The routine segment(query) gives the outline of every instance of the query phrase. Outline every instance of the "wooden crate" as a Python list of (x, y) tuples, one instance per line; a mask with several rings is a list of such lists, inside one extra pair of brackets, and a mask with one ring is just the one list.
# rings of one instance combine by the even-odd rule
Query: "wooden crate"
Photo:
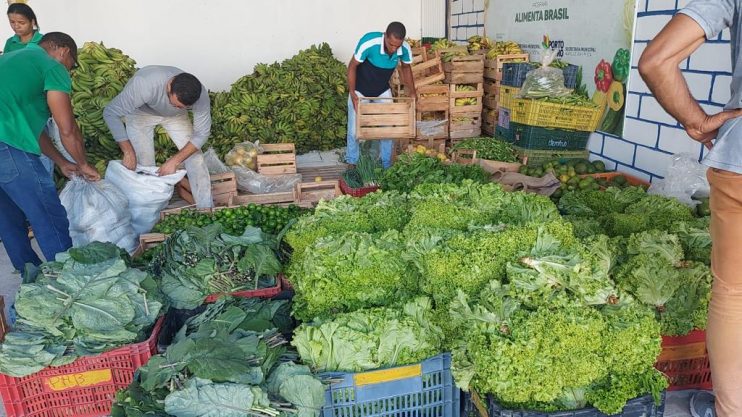
[[(231, 204), (231, 199), (237, 195), (237, 183), (235, 173), (231, 172), (227, 173), (210, 175), (212, 198), (215, 205), (227, 205)], [(181, 198), (190, 204), (195, 204), (195, 200), (193, 196), (190, 184), (186, 175), (176, 186), (176, 191)]]
[(469, 84), (482, 83), (484, 76), (484, 56), (480, 55), (475, 55), (471, 56), (465, 56), (455, 57), (449, 62), (444, 62), (443, 67), (445, 74), (444, 82), (452, 84)]
[[(457, 139), (462, 139), (481, 136), (481, 124), (482, 120), (480, 111), (476, 113), (464, 114), (451, 114), (449, 125), (449, 137), (454, 145)], [(468, 120), (459, 120), (462, 118), (467, 119)]]
[(481, 132), (482, 131), (482, 136), (494, 137), (496, 132), (496, 123), (491, 123), (486, 121), (486, 120), (482, 122)]
[(281, 204), (285, 203), (288, 204), (297, 203), (295, 191), (290, 191), (288, 192), (281, 192), (258, 194), (238, 194), (233, 200), (233, 204), (237, 206), (252, 204)]
[(271, 175), (296, 174), (296, 158), (295, 145), (292, 143), (282, 143), (280, 144), (260, 144), (264, 151), (257, 156), (257, 169), (259, 174), (264, 175)]
[[(449, 110), (451, 115), (462, 114), (462, 113), (467, 114), (476, 112), (481, 113), (483, 106), (483, 101), (482, 99), (484, 94), (483, 85), (481, 82), (476, 84), (476, 91), (456, 91), (456, 87), (462, 84), (449, 84), (450, 92), (449, 90), (450, 104)], [(475, 105), (470, 105), (456, 106), (456, 99), (460, 98), (473, 98), (477, 99)]]
[(306, 203), (315, 204), (321, 200), (330, 200), (342, 195), (339, 184), (339, 181), (319, 181), (321, 182), (305, 183), (300, 183), (296, 185), (295, 193), (298, 203)]
[(145, 251), (151, 248), (160, 244), (166, 240), (167, 235), (160, 233), (146, 233), (140, 235), (139, 240), (139, 245), (136, 250), (132, 256), (135, 257), (141, 256)]
[(411, 68), (414, 84), (416, 89), (444, 80), (445, 76), (441, 60), (439, 56), (427, 60), (418, 64), (413, 64)]
[(486, 59), (484, 62), (484, 78), (493, 80), (502, 81), (502, 71), (504, 63), (513, 62), (529, 62), (529, 54), (511, 54), (509, 55), (499, 55), (494, 59)]
[(370, 100), (383, 100), (383, 102), (370, 102), (363, 98), (359, 101), (356, 119), (356, 137), (363, 140), (396, 139), (414, 138), (415, 134), (415, 100), (407, 97), (399, 97), (385, 98), (371, 97)]
[(431, 134), (426, 132), (422, 132), (418, 125), (416, 129), (416, 136), (412, 141), (423, 141), (428, 142), (429, 140), (444, 139), (448, 138), (449, 117), (449, 113), (447, 109), (443, 111), (427, 112), (418, 112), (416, 118), (418, 122), (424, 121), (424, 118), (427, 119), (426, 115), (430, 115), (434, 118), (425, 121), (431, 121), (435, 120), (440, 121), (445, 121), (445, 122), (440, 129), (435, 129), (435, 133)]
[[(417, 95), (416, 106), (416, 113), (438, 111), (448, 111), (450, 103), (449, 102), (449, 86), (444, 84), (437, 84), (435, 85), (428, 85), (416, 88)], [(437, 94), (433, 96), (424, 96), (429, 94)]]

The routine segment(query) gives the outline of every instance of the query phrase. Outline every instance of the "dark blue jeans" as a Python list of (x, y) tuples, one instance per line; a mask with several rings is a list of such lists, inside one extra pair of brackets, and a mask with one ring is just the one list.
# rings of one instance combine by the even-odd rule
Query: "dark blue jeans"
[(0, 236), (11, 261), (16, 270), (23, 271), (25, 263), (41, 264), (41, 261), (32, 248), (28, 235), (27, 222), (31, 225), (38, 243), (46, 260), (54, 260), (55, 254), (68, 250), (72, 245), (69, 230), (69, 225), (66, 212), (59, 199), (54, 182), (40, 160), (39, 156), (25, 152), (0, 142)]

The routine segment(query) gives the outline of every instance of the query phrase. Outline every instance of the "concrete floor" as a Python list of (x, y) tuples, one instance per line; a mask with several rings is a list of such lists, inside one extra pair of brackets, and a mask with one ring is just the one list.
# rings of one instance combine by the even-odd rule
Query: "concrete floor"
[[(19, 274), (13, 272), (13, 268), (7, 256), (4, 246), (0, 245), (0, 294), (5, 300), (6, 309), (5, 313), (7, 318), (7, 309), (13, 302), (20, 283), (20, 279)], [(688, 403), (689, 397), (692, 391), (681, 391), (668, 393), (664, 417), (691, 417), (688, 408)], [(4, 408), (0, 408), (0, 417), (6, 417)], [(35, 246), (38, 252), (38, 247)]]

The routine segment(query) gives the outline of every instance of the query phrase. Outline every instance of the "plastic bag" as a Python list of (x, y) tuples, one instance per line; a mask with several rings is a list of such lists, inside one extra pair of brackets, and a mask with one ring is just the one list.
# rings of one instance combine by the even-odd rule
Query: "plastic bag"
[(673, 197), (685, 204), (691, 207), (695, 207), (699, 202), (691, 198), (692, 196), (701, 197), (707, 197), (710, 192), (710, 186), (706, 177), (706, 172), (707, 168), (700, 163), (696, 157), (688, 153), (681, 153), (673, 156), (672, 160), (668, 168), (664, 179), (653, 181), (647, 193), (660, 195), (668, 197)]
[(156, 167), (137, 166), (135, 171), (130, 170), (123, 166), (120, 161), (109, 161), (105, 176), (106, 180), (118, 187), (128, 200), (133, 230), (138, 234), (149, 232), (159, 219), (160, 211), (166, 207), (173, 195), (174, 187), (186, 174), (186, 170), (178, 170), (173, 174), (165, 176), (158, 176)]
[(259, 145), (259, 141), (254, 143), (250, 142), (243, 142), (235, 145), (225, 156), (225, 161), (226, 165), (231, 167), (238, 166), (249, 169), (253, 171), (257, 171), (257, 155), (263, 152), (263, 150)]
[(73, 177), (66, 185), (60, 195), (60, 199), (67, 212), (70, 236), (75, 247), (82, 246), (95, 241), (112, 243), (132, 254), (138, 247), (138, 236), (132, 227), (127, 198), (116, 186), (105, 180), (94, 182), (89, 182), (80, 177)]
[(209, 148), (204, 154), (204, 160), (208, 171), (210, 175), (227, 173), (232, 171), (221, 161), (213, 148)]
[(292, 191), (296, 185), (302, 181), (302, 174), (266, 175), (262, 175), (252, 170), (238, 166), (232, 166), (231, 169), (235, 173), (237, 182), (238, 189), (244, 191), (255, 194), (260, 194), (276, 192), (285, 192)]
[(419, 137), (423, 138), (438, 137), (445, 134), (446, 125), (448, 124), (448, 119), (438, 120), (417, 121), (416, 126), (419, 133)]
[(536, 99), (548, 97), (563, 97), (572, 93), (572, 90), (565, 87), (564, 80), (564, 75), (561, 69), (549, 66), (556, 57), (557, 50), (542, 51), (541, 67), (530, 71), (526, 74), (526, 78), (518, 96), (521, 98), (531, 98)]

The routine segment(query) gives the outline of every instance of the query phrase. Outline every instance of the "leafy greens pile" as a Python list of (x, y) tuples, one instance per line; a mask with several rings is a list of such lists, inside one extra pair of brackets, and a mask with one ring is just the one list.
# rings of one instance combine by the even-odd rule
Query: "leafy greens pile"
[(516, 162), (518, 158), (517, 151), (508, 143), (498, 139), (490, 137), (479, 137), (475, 138), (469, 138), (457, 143), (453, 148), (452, 151), (463, 150), (476, 150), (476, 157), (481, 159), (505, 162)]
[(459, 183), (466, 179), (484, 183), (489, 181), (489, 174), (478, 165), (445, 164), (439, 159), (414, 152), (401, 155), (392, 167), (383, 171), (379, 180), (382, 189), (386, 191), (396, 190), (402, 192), (410, 192), (416, 185), (431, 183)]
[(161, 277), (162, 290), (169, 302), (174, 308), (185, 309), (193, 309), (201, 305), (208, 295), (269, 287), (275, 285), (276, 276), (281, 272), (282, 266), (279, 256), (280, 237), (263, 233), (259, 228), (247, 227), (241, 236), (235, 236), (222, 233), (222, 227), (218, 222), (200, 228), (191, 227), (175, 232), (162, 244), (162, 248), (153, 259), (151, 266), (155, 274)]
[(15, 304), (18, 316), (14, 329), (6, 335), (0, 349), (0, 372), (11, 376), (22, 377), (39, 371), (48, 366), (59, 366), (71, 363), (80, 356), (98, 354), (126, 344), (146, 339), (163, 306), (163, 301), (156, 282), (147, 273), (128, 267), (119, 248), (109, 243), (94, 242), (84, 247), (71, 249), (57, 255), (55, 261), (46, 263), (25, 278), (27, 283), (21, 285)]
[[(144, 415), (187, 417), (218, 416), (231, 417), (250, 415), (278, 416), (282, 410), (301, 417), (317, 417), (324, 403), (324, 385), (310, 373), (308, 367), (291, 362), (296, 356), (286, 348), (286, 342), (276, 329), (282, 326), (282, 315), (278, 314), (287, 301), (228, 300), (223, 298), (207, 307), (203, 313), (188, 320), (165, 352), (150, 359), (127, 389), (118, 393), (111, 413), (112, 417), (136, 417)], [(256, 311), (262, 317), (256, 320)]]

